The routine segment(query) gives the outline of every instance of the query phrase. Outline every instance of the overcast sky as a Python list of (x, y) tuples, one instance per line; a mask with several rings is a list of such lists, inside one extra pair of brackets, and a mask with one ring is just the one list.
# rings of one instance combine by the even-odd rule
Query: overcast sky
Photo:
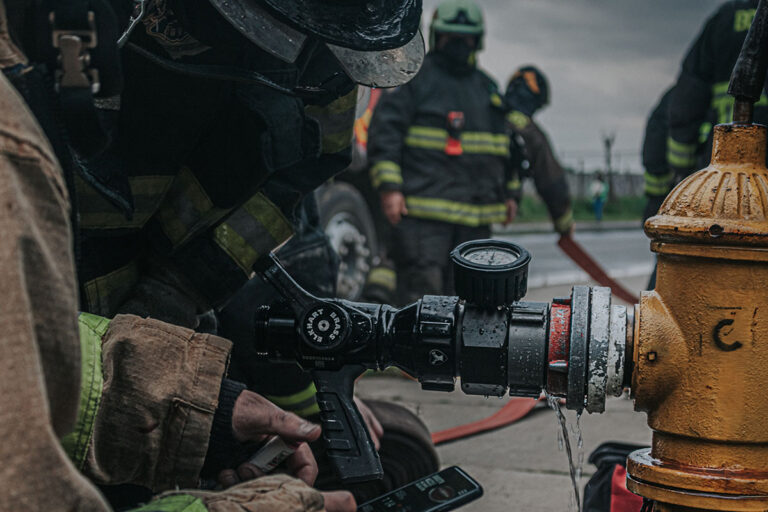
[[(531, 63), (536, 65), (548, 76), (552, 92), (552, 104), (537, 117), (565, 164), (578, 168), (582, 159), (587, 171), (603, 164), (601, 134), (615, 131), (618, 167), (640, 171), (639, 154), (647, 116), (664, 90), (675, 81), (682, 58), (704, 23), (723, 1), (719, 0), (480, 0), (486, 19), (487, 32), (485, 49), (480, 55), (480, 65), (504, 87), (512, 71), (521, 65)], [(425, 23), (430, 17), (438, 0), (424, 0)]]

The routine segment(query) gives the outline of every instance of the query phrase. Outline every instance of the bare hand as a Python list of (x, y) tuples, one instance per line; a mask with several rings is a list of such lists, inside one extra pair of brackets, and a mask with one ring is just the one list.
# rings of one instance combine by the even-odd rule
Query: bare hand
[(331, 491), (322, 493), (324, 498), (325, 508), (326, 512), (355, 512), (357, 505), (353, 496), (350, 492), (344, 491)]
[(380, 439), (384, 436), (384, 431), (383, 427), (369, 407), (357, 397), (354, 397), (354, 401), (365, 422), (372, 440), (377, 451), (380, 449)]
[(518, 204), (516, 200), (512, 199), (508, 199), (505, 203), (506, 207), (506, 219), (504, 225), (512, 223), (515, 219), (517, 214), (518, 208)]
[[(290, 474), (302, 480), (309, 485), (313, 485), (318, 473), (318, 467), (310, 448), (306, 443), (318, 439), (321, 433), (320, 426), (309, 422), (292, 413), (284, 411), (260, 395), (247, 390), (242, 392), (236, 401), (233, 410), (232, 425), (235, 438), (242, 442), (261, 442), (273, 435), (277, 435), (287, 442), (296, 446), (296, 451), (286, 459), (285, 465)], [(264, 475), (254, 466), (245, 462), (236, 470), (224, 470), (219, 475), (219, 482), (226, 487), (236, 484), (240, 481), (255, 478)]]
[(390, 224), (395, 225), (399, 223), (403, 215), (407, 215), (408, 213), (404, 195), (399, 191), (387, 191), (380, 194), (381, 205), (384, 213)]

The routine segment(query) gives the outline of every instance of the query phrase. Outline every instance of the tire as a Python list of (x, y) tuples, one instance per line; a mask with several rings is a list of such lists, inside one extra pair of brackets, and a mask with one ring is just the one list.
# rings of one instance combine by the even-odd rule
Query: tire
[(343, 488), (351, 491), (355, 496), (357, 503), (361, 504), (374, 498), (438, 471), (440, 467), (438, 455), (432, 442), (430, 432), (421, 420), (407, 409), (391, 402), (371, 400), (364, 401), (383, 426), (384, 432), (379, 453), (384, 473), (383, 480), (347, 485), (340, 483), (324, 454), (316, 453), (321, 474), (315, 484), (317, 488), (330, 490)]
[(359, 191), (347, 183), (339, 182), (322, 187), (317, 196), (321, 227), (328, 237), (332, 248), (336, 251), (340, 261), (337, 286), (337, 296), (349, 300), (357, 300), (361, 297), (374, 257), (378, 252), (376, 230), (369, 208)]

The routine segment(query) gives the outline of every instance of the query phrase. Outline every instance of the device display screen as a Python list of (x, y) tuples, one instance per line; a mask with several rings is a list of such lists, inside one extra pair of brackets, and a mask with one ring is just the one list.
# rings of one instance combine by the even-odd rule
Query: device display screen
[(452, 510), (483, 495), (482, 487), (460, 468), (454, 466), (423, 478), (381, 496), (359, 506), (358, 512), (443, 512)]

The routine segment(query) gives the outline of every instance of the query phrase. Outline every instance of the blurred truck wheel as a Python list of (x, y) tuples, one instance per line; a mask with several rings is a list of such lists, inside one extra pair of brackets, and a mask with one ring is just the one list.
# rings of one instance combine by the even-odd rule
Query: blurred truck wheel
[(340, 262), (337, 285), (337, 296), (349, 300), (358, 300), (361, 296), (370, 270), (373, 257), (378, 254), (376, 230), (369, 208), (359, 191), (349, 184), (341, 182), (337, 182), (322, 186), (317, 195), (320, 217), (320, 225), (330, 240), (331, 246), (337, 254)]

